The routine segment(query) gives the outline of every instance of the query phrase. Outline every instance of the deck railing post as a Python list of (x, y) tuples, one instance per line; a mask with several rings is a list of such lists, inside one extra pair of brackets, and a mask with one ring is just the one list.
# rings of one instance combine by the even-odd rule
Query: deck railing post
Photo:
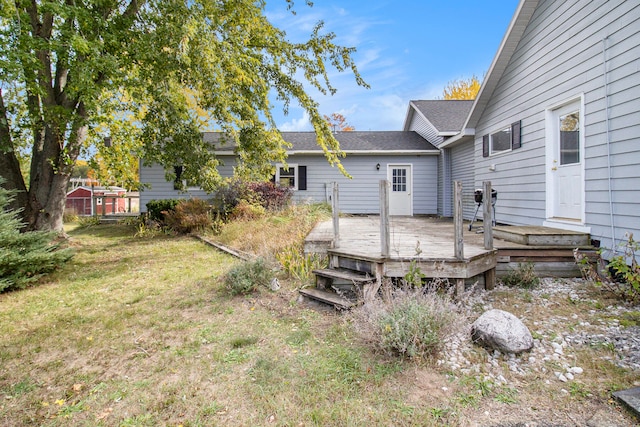
[(454, 181), (454, 250), (456, 259), (463, 260), (464, 258), (463, 222), (463, 213), (462, 190), (462, 183), (459, 181)]
[(485, 249), (489, 250), (493, 249), (493, 240), (492, 227), (493, 221), (492, 200), (491, 193), (492, 189), (490, 181), (483, 181), (483, 195), (484, 199), (483, 208), (483, 223), (484, 245)]
[(334, 232), (333, 247), (337, 249), (340, 245), (339, 219), (339, 188), (337, 182), (332, 182), (332, 193), (331, 204), (332, 208), (333, 230)]
[(390, 183), (386, 180), (380, 180), (380, 225), (381, 247), (381, 255), (384, 257), (388, 257), (390, 253), (390, 238), (389, 215), (389, 191)]

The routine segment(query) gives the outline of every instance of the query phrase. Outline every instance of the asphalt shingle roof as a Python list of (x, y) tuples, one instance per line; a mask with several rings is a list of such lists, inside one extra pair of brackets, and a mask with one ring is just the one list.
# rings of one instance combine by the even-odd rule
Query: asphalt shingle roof
[(411, 102), (435, 127), (439, 132), (459, 132), (462, 128), (474, 102), (473, 100), (415, 100)]
[[(333, 135), (338, 141), (342, 150), (346, 152), (387, 151), (436, 151), (438, 149), (417, 133), (413, 131), (349, 131), (347, 132), (337, 132)], [(283, 139), (293, 145), (288, 151), (297, 152), (301, 151), (322, 153), (321, 148), (317, 145), (315, 132), (282, 132)], [(217, 142), (221, 134), (216, 132), (209, 132), (204, 134), (205, 141)], [(228, 144), (215, 148), (219, 151), (233, 151), (233, 144)]]

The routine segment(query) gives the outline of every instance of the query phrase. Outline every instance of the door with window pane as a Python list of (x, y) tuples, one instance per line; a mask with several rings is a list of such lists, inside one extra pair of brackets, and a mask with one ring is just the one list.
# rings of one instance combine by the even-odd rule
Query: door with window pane
[(388, 165), (388, 179), (390, 183), (389, 200), (389, 215), (399, 215), (412, 216), (412, 165)]
[(562, 220), (581, 221), (584, 210), (584, 181), (582, 163), (584, 155), (581, 151), (580, 120), (580, 104), (574, 103), (554, 111), (553, 118), (554, 150), (554, 157), (551, 166), (554, 194), (553, 218)]

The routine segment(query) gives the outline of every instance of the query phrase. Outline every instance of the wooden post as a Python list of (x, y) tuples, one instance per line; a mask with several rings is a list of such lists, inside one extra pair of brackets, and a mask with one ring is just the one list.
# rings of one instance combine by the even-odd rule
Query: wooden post
[(334, 235), (333, 244), (333, 248), (338, 248), (340, 245), (339, 219), (339, 188), (337, 182), (332, 182), (332, 211), (333, 227)]
[[(493, 250), (493, 209), (491, 193), (492, 189), (490, 181), (483, 181), (483, 223), (484, 245), (485, 249), (489, 250)], [(494, 267), (484, 273), (485, 285), (485, 290), (490, 290), (494, 289), (496, 280), (496, 271)]]
[(491, 192), (492, 190), (490, 181), (483, 181), (483, 223), (484, 245), (485, 249), (489, 250), (493, 249), (493, 236), (492, 232), (493, 216)]
[[(454, 250), (456, 259), (460, 260), (464, 260), (463, 221), (463, 212), (462, 189), (462, 183), (459, 181), (454, 181)], [(465, 288), (465, 278), (457, 278), (455, 281), (455, 291), (456, 297), (460, 297), (463, 293)]]
[(380, 180), (380, 227), (381, 249), (381, 253), (382, 257), (388, 257), (390, 253), (390, 237), (389, 214), (389, 189), (390, 183), (386, 180)]
[(462, 183), (459, 181), (454, 181), (454, 250), (456, 259), (460, 260), (464, 260), (464, 251), (463, 228), (463, 214), (462, 191)]

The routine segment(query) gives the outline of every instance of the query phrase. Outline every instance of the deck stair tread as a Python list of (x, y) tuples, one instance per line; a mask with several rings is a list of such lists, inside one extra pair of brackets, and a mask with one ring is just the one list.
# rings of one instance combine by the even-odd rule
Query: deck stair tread
[(352, 307), (356, 305), (356, 303), (350, 300), (339, 295), (335, 292), (320, 289), (316, 288), (304, 288), (299, 291), (299, 293), (309, 298), (332, 305), (340, 309), (347, 309)]
[(493, 234), (495, 238), (511, 242), (525, 245), (540, 246), (548, 245), (556, 248), (563, 247), (572, 247), (581, 246), (586, 247), (590, 246), (590, 235), (586, 233), (540, 226), (497, 226), (493, 228)]
[(370, 275), (359, 273), (355, 271), (343, 269), (316, 269), (318, 270), (313, 270), (313, 274), (324, 277), (332, 279), (337, 279), (351, 281), (355, 283), (365, 283), (370, 282), (375, 280), (375, 278), (370, 276)]

